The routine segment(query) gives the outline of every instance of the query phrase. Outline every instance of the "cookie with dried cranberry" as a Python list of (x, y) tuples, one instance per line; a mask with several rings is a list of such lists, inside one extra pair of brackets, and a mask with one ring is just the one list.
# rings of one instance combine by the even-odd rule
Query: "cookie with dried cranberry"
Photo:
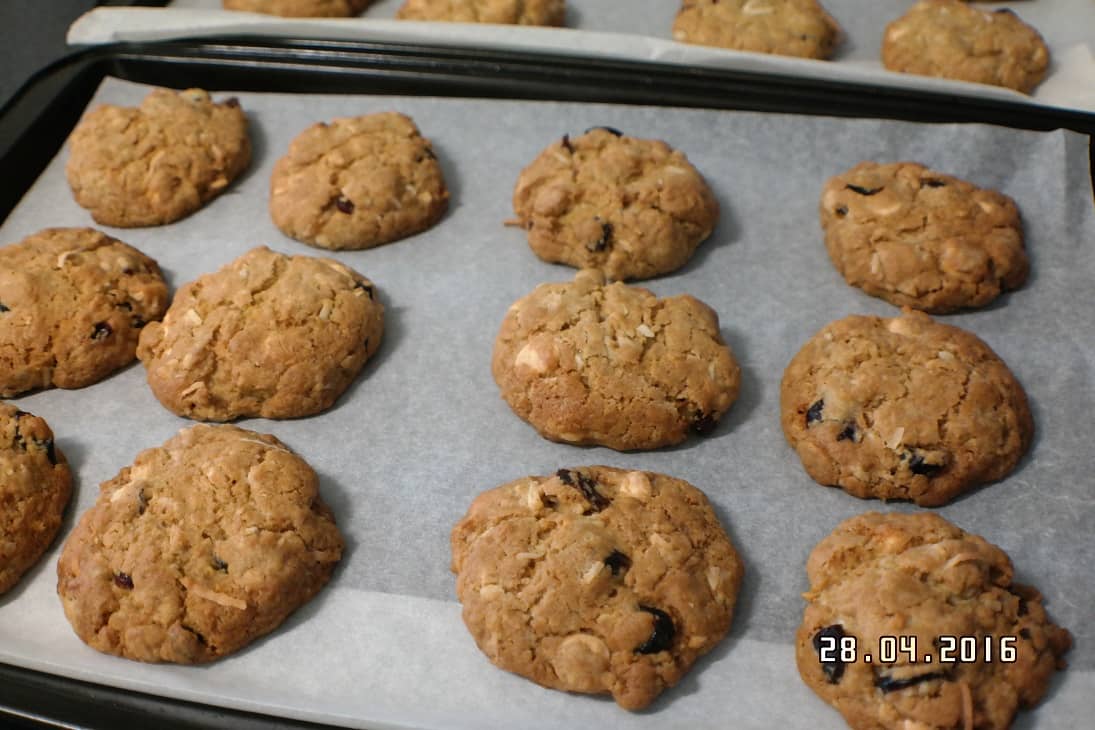
[(410, 236), (432, 227), (446, 212), (449, 196), (439, 164), (428, 139), (422, 137), (411, 117), (394, 112), (384, 112), (314, 124), (293, 140), (287, 154), (276, 163), (272, 174), (269, 207), (274, 224), (288, 236), (313, 246), (337, 250), (369, 248)]
[(612, 280), (644, 279), (673, 271), (684, 265), (714, 228), (720, 211), (717, 201), (701, 174), (691, 165), (684, 154), (661, 141), (635, 138), (602, 126), (573, 138), (566, 136), (548, 147), (520, 174), (512, 197), (518, 225), (526, 229), (532, 251), (544, 261), (600, 270)]
[(673, 38), (681, 42), (726, 48), (736, 50), (820, 59), (829, 58), (843, 36), (840, 26), (816, 0), (684, 0), (673, 24)]
[[(1005, 730), (1019, 709), (1039, 703), (1055, 670), (1064, 668), (1062, 657), (1071, 645), (1071, 635), (1048, 619), (1038, 590), (1013, 582), (1013, 565), (1002, 549), (932, 513), (882, 514), (872, 512), (846, 520), (816, 546), (806, 563), (810, 586), (804, 597), (808, 603), (796, 638), (796, 659), (800, 676), (817, 695), (840, 711), (852, 729), (863, 730), (920, 728)], [(854, 644), (854, 661), (842, 660), (840, 650)], [(884, 647), (882, 637), (891, 637), (892, 646)]]
[(373, 0), (223, 0), (223, 7), (228, 10), (255, 12), (286, 17), (347, 17), (359, 15)]
[(897, 318), (855, 315), (830, 323), (811, 338), (785, 368), (781, 388), (781, 418), (784, 436), (797, 453), (808, 474), (820, 484), (838, 486), (856, 497), (911, 500), (922, 506), (939, 506), (970, 488), (1002, 478), (1012, 471), (1030, 446), (1034, 425), (1024, 389), (1003, 361), (978, 337), (957, 327), (936, 322), (924, 313), (908, 310)]
[(502, 395), (514, 412), (547, 439), (578, 445), (603, 445), (620, 451), (657, 448), (680, 443), (692, 433), (709, 434), (732, 405), (740, 388), (740, 369), (729, 347), (722, 341), (717, 314), (704, 303), (688, 295), (660, 298), (645, 289), (620, 283), (606, 284), (603, 275), (594, 270), (581, 270), (570, 283), (544, 284), (511, 306), (502, 323), (493, 351), (492, 373)]
[(26, 571), (34, 565), (52, 542), (60, 526), (64, 511), (71, 495), (72, 477), (66, 459), (54, 442), (54, 435), (45, 420), (5, 403), (0, 403), (0, 596), (12, 588)]
[(625, 709), (639, 710), (681, 679), (698, 657), (713, 648), (728, 631), (744, 567), (705, 495), (687, 482), (660, 474), (593, 466), (560, 470), (553, 476), (523, 478), (480, 494), (452, 532), (452, 569), (457, 575), (457, 595), (463, 606), (463, 620), (480, 648), (494, 664), (552, 689), (610, 695)]
[(154, 226), (170, 223), (190, 215), (223, 192), (250, 165), (251, 149), (246, 116), (235, 98), (216, 104), (207, 92), (200, 89), (176, 90), (154, 89), (137, 108), (103, 105), (89, 112), (72, 132), (66, 174), (77, 203), (89, 211), (98, 224), (120, 227)]
[(78, 637), (101, 652), (145, 662), (202, 663), (226, 656), (275, 629), (285, 618), (321, 590), (342, 556), (343, 540), (332, 515), (318, 491), (318, 477), (309, 465), (274, 437), (229, 426), (198, 425), (181, 431), (161, 446), (145, 450), (114, 478), (102, 484), (96, 504), (83, 514), (65, 544), (57, 566), (58, 590), (65, 614)]
[(0, 248), (0, 396), (9, 397), (28, 391), (47, 387), (80, 388), (99, 381), (133, 361), (140, 331), (149, 322), (161, 318), (167, 306), (167, 287), (157, 263), (133, 247), (91, 228), (48, 228), (31, 235), (20, 242)]
[(1021, 287), (1029, 271), (1019, 211), (1012, 198), (911, 162), (888, 163), (864, 162), (830, 179), (823, 188), (819, 212), (830, 259), (849, 284), (892, 303), (934, 313), (942, 313), (987, 305), (1003, 292)]
[(469, 22), (546, 26), (561, 26), (564, 22), (566, 10), (565, 0), (406, 0), (395, 15), (397, 19), (427, 21)]

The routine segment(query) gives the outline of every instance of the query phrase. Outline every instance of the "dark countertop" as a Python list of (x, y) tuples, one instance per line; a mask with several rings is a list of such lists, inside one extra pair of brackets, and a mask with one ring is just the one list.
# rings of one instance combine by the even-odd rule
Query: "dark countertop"
[(65, 35), (70, 24), (79, 16), (99, 4), (94, 0), (1, 0), (0, 5), (0, 106), (35, 72), (68, 52), (65, 42)]

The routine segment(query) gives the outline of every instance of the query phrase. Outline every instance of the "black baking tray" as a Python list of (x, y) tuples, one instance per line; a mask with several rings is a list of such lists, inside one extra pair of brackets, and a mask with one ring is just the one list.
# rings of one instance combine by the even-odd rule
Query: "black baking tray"
[[(392, 43), (225, 37), (97, 46), (69, 55), (33, 76), (0, 111), (0, 218), (2, 222), (64, 143), (104, 76), (112, 76), (140, 83), (171, 87), (290, 93), (402, 94), (600, 102), (897, 119), (924, 122), (974, 122), (1037, 130), (1068, 129), (1092, 136), (1095, 132), (1095, 114), (953, 95), (667, 64), (585, 59), (562, 55), (488, 51)], [(318, 728), (322, 726), (143, 695), (0, 664), (0, 727), (165, 728)]]

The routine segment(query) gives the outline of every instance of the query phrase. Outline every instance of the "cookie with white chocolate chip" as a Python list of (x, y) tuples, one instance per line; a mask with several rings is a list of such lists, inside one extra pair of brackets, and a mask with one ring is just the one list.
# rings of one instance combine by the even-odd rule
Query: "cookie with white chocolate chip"
[(1012, 198), (911, 162), (888, 163), (863, 162), (827, 181), (820, 199), (820, 215), (827, 249), (834, 264), (849, 284), (892, 303), (934, 313), (943, 313), (986, 305), (1003, 292), (1018, 288), (1025, 282), (1029, 269), (1019, 211)]
[(102, 485), (95, 505), (84, 513), (65, 544), (57, 566), (57, 591), (70, 624), (83, 641), (102, 652), (144, 662), (204, 663), (228, 655), (276, 628), (290, 613), (313, 597), (327, 583), (342, 554), (343, 540), (330, 511), (318, 492), (318, 477), (309, 465), (274, 437), (229, 426), (198, 425), (182, 431), (161, 446), (140, 452), (133, 464)]
[(843, 36), (840, 26), (816, 0), (684, 0), (673, 24), (673, 38), (681, 42), (746, 51), (826, 60), (831, 55)]
[(547, 26), (562, 26), (567, 12), (565, 0), (405, 0), (396, 15), (396, 19), (405, 20), (484, 23)]
[(781, 418), (784, 435), (798, 454), (807, 473), (820, 484), (838, 486), (856, 497), (911, 500), (922, 506), (940, 506), (974, 486), (1000, 479), (1013, 470), (1031, 443), (1034, 427), (1025, 391), (1005, 364), (984, 342), (968, 331), (934, 321), (924, 313), (907, 309), (900, 317), (851, 316), (828, 324), (804, 345), (785, 369), (781, 387)]
[(620, 283), (607, 284), (603, 275), (596, 270), (581, 270), (570, 283), (544, 284), (509, 307), (494, 345), (492, 371), (502, 395), (514, 412), (550, 440), (581, 445), (602, 445), (618, 450), (652, 449), (679, 443), (693, 433), (705, 434), (712, 431), (737, 398), (741, 371), (729, 347), (722, 341), (717, 314), (704, 303), (688, 295), (660, 298), (645, 289)]
[(303, 256), (288, 256), (258, 246), (219, 270), (180, 287), (162, 322), (147, 326), (141, 336), (136, 354), (146, 367), (149, 387), (164, 406), (178, 415), (199, 420), (226, 421), (241, 417), (292, 418), (310, 415), (327, 409), (344, 392), (379, 346), (383, 331), (383, 311), (371, 281), (336, 260)]
[(452, 569), (457, 575), (457, 595), (463, 606), (464, 621), (480, 649), (498, 666), (551, 689), (611, 695), (622, 708), (641, 709), (682, 678), (699, 656), (713, 648), (728, 631), (744, 567), (705, 495), (686, 481), (654, 473), (595, 466), (559, 470), (553, 477), (525, 477), (480, 494), (452, 532)]
[(284, 17), (350, 17), (359, 15), (373, 0), (223, 0), (223, 7), (228, 10), (262, 13)]

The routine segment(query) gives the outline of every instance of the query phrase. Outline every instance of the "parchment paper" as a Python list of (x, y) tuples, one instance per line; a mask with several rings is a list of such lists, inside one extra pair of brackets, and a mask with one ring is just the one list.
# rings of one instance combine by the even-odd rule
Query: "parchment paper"
[(977, 3), (985, 9), (1010, 7), (1043, 35), (1053, 57), (1049, 74), (1031, 97), (999, 87), (885, 72), (879, 59), (884, 26), (907, 12), (911, 0), (826, 0), (824, 5), (845, 29), (845, 40), (832, 61), (817, 61), (762, 54), (752, 54), (673, 42), (671, 31), (679, 0), (568, 0), (567, 29), (391, 21), (403, 0), (378, 0), (358, 19), (283, 19), (272, 16), (223, 11), (220, 0), (174, 0), (169, 8), (98, 8), (83, 16), (69, 29), (68, 42), (77, 44), (231, 34), (373, 40), (548, 52), (673, 63), (861, 83), (1095, 111), (1095, 4), (1088, 0), (1041, 0), (995, 4)]
[[(917, 160), (1012, 195), (1021, 206), (1033, 268), (1029, 284), (984, 311), (945, 318), (980, 335), (1005, 359), (1029, 392), (1037, 428), (1034, 446), (1015, 474), (939, 510), (941, 515), (1005, 548), (1015, 561), (1018, 579), (1042, 590), (1052, 617), (1076, 636), (1069, 669), (1056, 678), (1048, 701), (1017, 727), (1078, 727), (1095, 712), (1095, 635), (1092, 628), (1095, 498), (1090, 471), (1095, 327), (1089, 289), (1095, 277), (1095, 223), (1084, 136), (997, 128), (601, 105), (394, 97), (310, 96), (240, 93), (256, 145), (254, 167), (222, 197), (188, 219), (160, 228), (109, 231), (159, 260), (174, 288), (262, 243), (291, 254), (330, 255), (285, 238), (271, 225), (266, 206), (270, 169), (297, 133), (314, 121), (391, 109), (410, 113), (434, 144), (453, 195), (451, 210), (437, 227), (416, 237), (367, 251), (334, 255), (376, 281), (387, 310), (385, 341), (352, 389), (326, 414), (294, 421), (246, 420), (242, 426), (275, 434), (313, 464), (350, 547), (330, 586), (272, 635), (236, 656), (202, 667), (148, 666), (98, 654), (74, 637), (55, 594), (56, 545), (24, 581), (0, 600), (0, 661), (148, 692), (327, 722), (378, 727), (552, 728), (840, 728), (843, 722), (803, 685), (795, 669), (791, 641), (802, 615), (806, 555), (840, 520), (871, 509), (916, 510), (913, 506), (859, 500), (811, 481), (780, 433), (778, 387), (785, 363), (820, 326), (851, 313), (895, 314), (893, 308), (846, 285), (826, 258), (816, 206), (824, 179), (864, 159)], [(499, 396), (489, 370), (492, 343), (507, 306), (542, 282), (572, 279), (573, 269), (541, 263), (529, 250), (522, 231), (504, 226), (517, 173), (549, 142), (595, 125), (610, 125), (637, 136), (662, 138), (683, 150), (707, 177), (723, 208), (718, 228), (683, 270), (645, 284), (661, 296), (688, 292), (711, 304), (744, 371), (741, 397), (714, 433), (674, 449), (632, 454), (549, 443), (511, 413)], [(495, 668), (478, 652), (461, 622), (449, 570), (448, 532), (478, 492), (521, 476), (592, 463), (653, 470), (681, 477), (707, 491), (748, 568), (730, 636), (647, 712), (629, 715), (607, 700), (549, 691)], [(78, 392), (49, 390), (15, 400), (19, 407), (47, 418), (78, 477), (64, 533), (96, 497), (97, 485), (187, 424), (158, 405), (137, 365)], [(43, 227), (93, 225), (63, 182), (63, 151), (0, 229), (0, 243), (14, 242)], [(148, 89), (108, 78), (95, 100), (136, 105)]]

